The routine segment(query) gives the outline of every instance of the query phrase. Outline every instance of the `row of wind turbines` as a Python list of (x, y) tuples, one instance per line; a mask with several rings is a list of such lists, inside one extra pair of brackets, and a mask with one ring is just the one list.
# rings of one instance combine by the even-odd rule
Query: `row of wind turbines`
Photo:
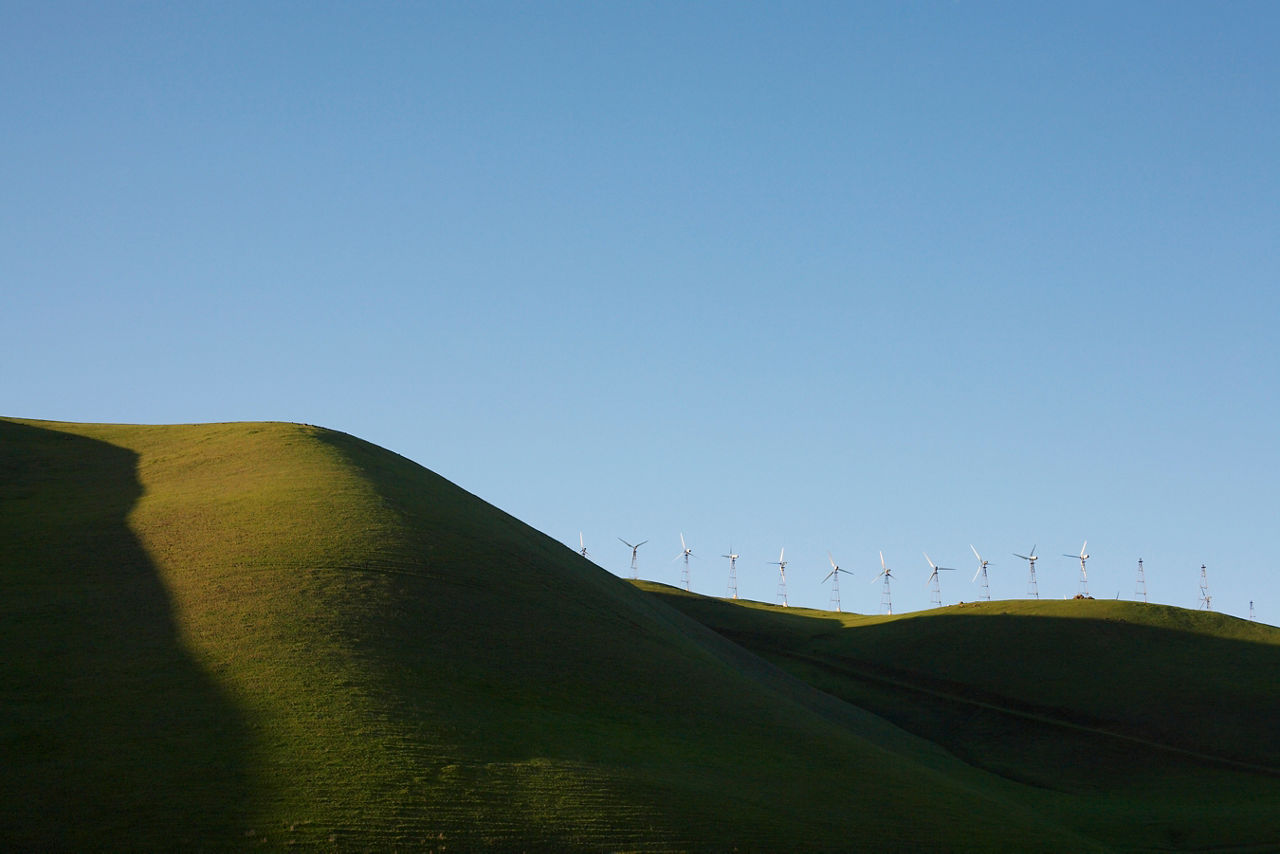
[[(928, 580), (931, 592), (931, 604), (935, 607), (942, 607), (940, 573), (946, 571), (959, 571), (952, 567), (938, 566), (925, 551), (924, 556), (931, 570)], [(880, 554), (881, 572), (870, 582), (883, 581), (881, 605), (885, 613), (893, 614), (890, 584), (893, 572), (885, 563), (882, 550)], [(991, 562), (983, 558), (972, 543), (970, 547), (979, 565), (970, 583), (976, 582), (981, 578), (981, 598), (987, 601), (991, 600), (988, 571)], [(1027, 596), (1038, 600), (1039, 595), (1035, 563), (1041, 557), (1036, 554), (1037, 545), (1033, 545), (1028, 555), (1013, 553), (1017, 557), (1027, 561), (1029, 569)], [(1087, 582), (1087, 562), (1089, 558), (1086, 539), (1079, 554), (1063, 554), (1064, 557), (1078, 559), (1080, 563), (1080, 595), (1088, 597)], [(834, 589), (832, 594), (835, 610), (840, 611), (838, 589)], [(1142, 593), (1145, 602), (1145, 584)], [(837, 566), (832, 573), (840, 571)]]
[[(895, 575), (879, 551), (881, 570), (869, 583), (882, 583), (881, 606), (883, 613), (892, 614), (891, 582)], [(927, 583), (931, 592), (931, 605), (942, 607), (940, 574), (958, 569), (936, 564), (926, 552), (924, 556), (930, 570)], [(831, 602), (835, 611), (841, 611), (839, 583), (841, 574), (854, 574), (837, 564), (832, 554), (827, 552), (831, 569), (821, 583), (831, 582)], [(1028, 576), (1027, 597), (1039, 599), (1036, 565), (1041, 556), (1036, 554), (1037, 546), (1033, 545), (1028, 554), (1012, 553), (1016, 557), (1028, 562)], [(975, 546), (970, 544), (978, 565), (971, 583), (981, 580), (980, 597), (987, 601), (991, 600), (988, 572), (991, 562), (983, 558)], [(777, 600), (782, 607), (788, 607), (785, 547), (780, 550), (779, 560), (766, 562), (779, 568)], [(1087, 562), (1090, 558), (1085, 540), (1078, 554), (1062, 554), (1069, 559), (1078, 560), (1080, 565), (1079, 596), (1088, 597)], [(681, 553), (672, 558), (673, 562), (683, 560), (681, 584), (686, 590), (690, 589), (689, 559), (696, 556), (680, 532)], [(730, 561), (727, 597), (738, 599), (736, 563), (740, 556), (731, 549), (720, 557)], [(638, 550), (650, 540), (633, 543), (619, 537), (619, 541), (631, 550), (630, 570), (632, 579), (638, 578)], [(1138, 594), (1145, 603), (1147, 599), (1143, 561), (1138, 559)], [(1212, 608), (1203, 565), (1201, 571), (1201, 605), (1206, 609)], [(585, 558), (590, 558), (580, 531), (580, 554)]]

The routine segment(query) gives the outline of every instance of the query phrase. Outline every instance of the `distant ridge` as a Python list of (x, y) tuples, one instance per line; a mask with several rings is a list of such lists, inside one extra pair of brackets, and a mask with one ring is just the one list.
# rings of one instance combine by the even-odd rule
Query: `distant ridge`
[[(1040, 767), (1031, 759), (1019, 769), (966, 756), (951, 732), (974, 724), (971, 709), (949, 720), (946, 704), (905, 702), (891, 689), (840, 671), (844, 661), (882, 667), (891, 648), (903, 672), (917, 673), (928, 652), (972, 636), (923, 619), (883, 621), (790, 608), (785, 628), (757, 606), (736, 609), (731, 627), (706, 616), (725, 603), (635, 587), (409, 460), (348, 435), (305, 425), (274, 423), (143, 426), (72, 424), (0, 418), (0, 686), (1, 783), (0, 839), (19, 849), (315, 847), (368, 850), (970, 850), (1073, 851), (1218, 843), (1263, 846), (1280, 838), (1261, 806), (1276, 802), (1274, 777), (1180, 761), (1139, 770), (1181, 806), (1191, 784), (1208, 785), (1216, 802), (1180, 819), (1161, 812), (1130, 828), (1146, 800), (1118, 803), (1032, 779)], [(1030, 665), (995, 685), (971, 685), (962, 671), (937, 670), (940, 678), (1038, 705), (1049, 698)], [(997, 717), (979, 722), (989, 746), (1006, 734), (1034, 746), (1036, 736)], [(1276, 706), (1269, 675), (1223, 696)], [(1275, 649), (1274, 641), (1232, 638), (1215, 629), (1199, 636), (1207, 642)], [(1027, 617), (1016, 635), (1032, 646), (1052, 621)], [(1256, 717), (1242, 713), (1230, 727), (1247, 733)], [(1194, 642), (1185, 648), (1189, 667), (1205, 660)]]
[[(1280, 825), (1268, 806), (1280, 792), (1280, 737), (1273, 720), (1279, 697), (1280, 629), (1216, 613), (1114, 600), (1016, 600), (974, 603), (893, 617), (852, 615), (705, 598), (647, 581), (637, 585), (730, 639), (842, 699), (868, 709), (941, 746), (973, 766), (1023, 784), (1029, 807), (1121, 848), (1172, 845), (1176, 848), (1271, 846), (1280, 836)], [(1097, 817), (1111, 815), (1104, 833)]]

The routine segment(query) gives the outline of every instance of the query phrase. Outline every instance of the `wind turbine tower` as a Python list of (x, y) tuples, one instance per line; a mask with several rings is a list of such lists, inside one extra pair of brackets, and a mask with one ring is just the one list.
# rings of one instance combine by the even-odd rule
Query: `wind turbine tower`
[(851, 571), (844, 570), (836, 564), (832, 555), (828, 552), (829, 560), (833, 570), (822, 580), (824, 584), (829, 578), (833, 583), (831, 595), (831, 600), (834, 604), (834, 609), (837, 613), (841, 611), (839, 589), (839, 573), (852, 574)]
[(939, 571), (955, 571), (954, 568), (945, 567), (941, 567), (933, 563), (933, 562), (925, 552), (926, 560), (930, 566), (932, 571), (929, 577), (929, 583), (931, 587), (931, 603), (937, 607), (941, 607), (942, 603), (941, 599)]
[(1088, 597), (1087, 582), (1087, 576), (1086, 561), (1091, 557), (1086, 553), (1087, 539), (1083, 545), (1079, 555), (1064, 554), (1064, 556), (1080, 560), (1081, 572), (1079, 586), (1079, 593), (1083, 596)]
[(1202, 563), (1200, 574), (1200, 587), (1201, 593), (1200, 597), (1201, 605), (1207, 611), (1212, 610), (1211, 605), (1211, 596), (1208, 588), (1206, 570), (1206, 566)]
[(1137, 563), (1137, 584), (1136, 593), (1144, 603), (1148, 603), (1148, 595), (1146, 585), (1143, 561), (1140, 557)]
[(981, 558), (975, 547), (971, 543), (971, 549), (978, 561), (979, 567), (971, 581), (973, 584), (981, 575), (982, 581), (982, 598), (987, 601), (991, 599), (990, 595), (987, 568), (990, 564), (990, 562)]
[(788, 607), (787, 594), (787, 585), (785, 573), (785, 568), (787, 564), (784, 557), (785, 551), (785, 546), (780, 551), (780, 557), (778, 562), (768, 562), (772, 565), (778, 565), (780, 570), (780, 579), (778, 587), (778, 601), (784, 607)]
[(883, 577), (883, 582), (881, 602), (882, 610), (887, 614), (892, 615), (892, 611), (890, 581), (892, 577), (891, 570), (886, 566), (882, 551), (880, 551), (880, 560), (882, 568), (881, 572), (871, 580), (872, 585)]
[(622, 543), (631, 549), (631, 560), (630, 565), (631, 577), (633, 580), (638, 578), (637, 569), (637, 556), (638, 548), (648, 542), (646, 539), (634, 545), (620, 538), (619, 539)]
[(676, 556), (675, 560), (679, 560), (683, 556), (683, 565), (681, 581), (686, 591), (690, 590), (690, 582), (689, 559), (692, 555), (692, 549), (688, 547), (681, 531), (680, 537), (682, 546), (682, 554)]
[(741, 556), (733, 551), (731, 546), (729, 553), (721, 556), (730, 560), (728, 588), (727, 596), (732, 599), (738, 599), (736, 571), (736, 560)]
[(1256, 621), (1256, 614), (1253, 600), (1250, 600), (1249, 607), (1249, 617), (1250, 621)]
[(1027, 560), (1029, 564), (1028, 595), (1034, 599), (1038, 599), (1038, 588), (1035, 570), (1035, 563), (1038, 558), (1035, 553), (1036, 549), (1034, 544), (1032, 549), (1028, 555), (1023, 555), (1014, 553), (1014, 556)]

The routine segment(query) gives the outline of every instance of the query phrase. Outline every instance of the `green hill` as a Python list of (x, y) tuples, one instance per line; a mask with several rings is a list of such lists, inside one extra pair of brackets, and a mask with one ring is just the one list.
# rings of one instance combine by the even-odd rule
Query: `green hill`
[(893, 617), (852, 615), (698, 597), (663, 585), (642, 582), (638, 585), (721, 634), (836, 697), (876, 713), (941, 746), (967, 763), (1020, 783), (1027, 808), (1113, 847), (1140, 849), (1274, 850), (1280, 842), (1280, 731), (1273, 720), (1280, 697), (1280, 629), (1219, 614), (1113, 600), (1023, 600), (968, 604)]
[[(913, 622), (785, 613), (636, 589), (543, 535), (406, 459), (344, 434), (298, 424), (225, 424), (155, 427), (66, 424), (0, 419), (0, 615), (0, 840), (18, 849), (319, 847), (340, 849), (845, 850), (1080, 850), (1215, 843), (1273, 845), (1280, 837), (1264, 809), (1278, 794), (1270, 747), (1246, 750), (1264, 713), (1246, 708), (1215, 731), (1187, 725), (1204, 707), (1126, 709), (1125, 698), (1083, 701), (1038, 684), (1041, 665), (1024, 662), (1004, 677), (932, 666), (928, 649), (960, 642), (928, 614)], [(1139, 782), (1163, 785), (1175, 804), (1200, 780), (1219, 804), (1177, 819), (1175, 806), (1145, 815), (1147, 800), (1116, 795), (1122, 785), (1082, 771), (1055, 789), (1042, 760), (979, 760), (949, 731), (969, 726), (985, 703), (994, 707), (982, 727), (988, 746), (1003, 737), (1034, 747), (1038, 726), (1076, 731), (1089, 747), (1121, 742), (1156, 760)], [(1275, 637), (1210, 624), (1184, 645), (1169, 672), (1182, 679), (1205, 656), (1262, 648), (1238, 672), (1196, 682), (1204, 703), (1275, 705), (1275, 692), (1252, 667), (1274, 665)], [(1029, 644), (1051, 625), (1088, 622), (1018, 616), (1014, 634)], [(913, 661), (872, 654), (905, 644), (917, 651)], [(706, 618), (712, 612), (734, 615), (743, 631)], [(1147, 660), (1174, 647), (1156, 633)]]

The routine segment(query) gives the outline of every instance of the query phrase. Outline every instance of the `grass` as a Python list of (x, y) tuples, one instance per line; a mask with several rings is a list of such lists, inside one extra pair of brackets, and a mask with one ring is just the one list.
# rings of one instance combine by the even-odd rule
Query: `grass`
[(643, 582), (639, 586), (725, 636), (833, 695), (874, 712), (939, 745), (968, 764), (1019, 783), (1025, 807), (1112, 847), (1126, 849), (1211, 847), (1268, 850), (1280, 840), (1280, 824), (1270, 806), (1280, 794), (1280, 741), (1272, 719), (1278, 692), (1274, 676), (1280, 666), (1280, 629), (1216, 614), (1112, 600), (1016, 601), (970, 604), (893, 617), (842, 614), (698, 597), (666, 586)]
[[(33, 849), (281, 847), (442, 850), (1097, 850), (1202, 844), (1275, 844), (1274, 819), (1228, 834), (1225, 812), (1193, 811), (1182, 824), (1171, 818), (1195, 780), (1209, 783), (1244, 825), (1277, 795), (1272, 776), (1190, 756), (1191, 750), (1239, 760), (1262, 714), (1244, 711), (1212, 733), (1184, 725), (1207, 706), (1139, 711), (1105, 698), (1063, 706), (1061, 686), (1041, 685), (1043, 667), (1005, 655), (1003, 676), (966, 665), (962, 654), (937, 671), (928, 649), (977, 642), (988, 624), (1027, 642), (1074, 622), (1049, 614), (963, 615), (952, 628), (937, 615), (889, 621), (735, 605), (622, 582), (561, 545), (408, 460), (347, 435), (300, 424), (222, 424), (150, 427), (0, 420), (0, 749), (0, 835), (10, 847)], [(1152, 627), (1152, 650), (1180, 649), (1167, 678), (1183, 678), (1204, 656), (1265, 649), (1216, 683), (1196, 682), (1202, 701), (1276, 706), (1274, 692), (1252, 668), (1273, 665), (1274, 639), (1237, 625), (1196, 625), (1190, 630)], [(1062, 732), (1063, 723), (1036, 719), (1069, 712), (1086, 749), (1117, 743), (1159, 758), (1143, 772), (1151, 798), (1115, 797), (1122, 788), (1079, 770), (1055, 790), (1043, 731)], [(1118, 739), (1125, 727), (1147, 727), (1164, 722), (1181, 755)], [(979, 759), (1006, 737), (1030, 758)], [(984, 733), (974, 744), (955, 734), (967, 728)], [(1141, 814), (1163, 796), (1176, 806)], [(1249, 756), (1271, 763), (1270, 747)]]

